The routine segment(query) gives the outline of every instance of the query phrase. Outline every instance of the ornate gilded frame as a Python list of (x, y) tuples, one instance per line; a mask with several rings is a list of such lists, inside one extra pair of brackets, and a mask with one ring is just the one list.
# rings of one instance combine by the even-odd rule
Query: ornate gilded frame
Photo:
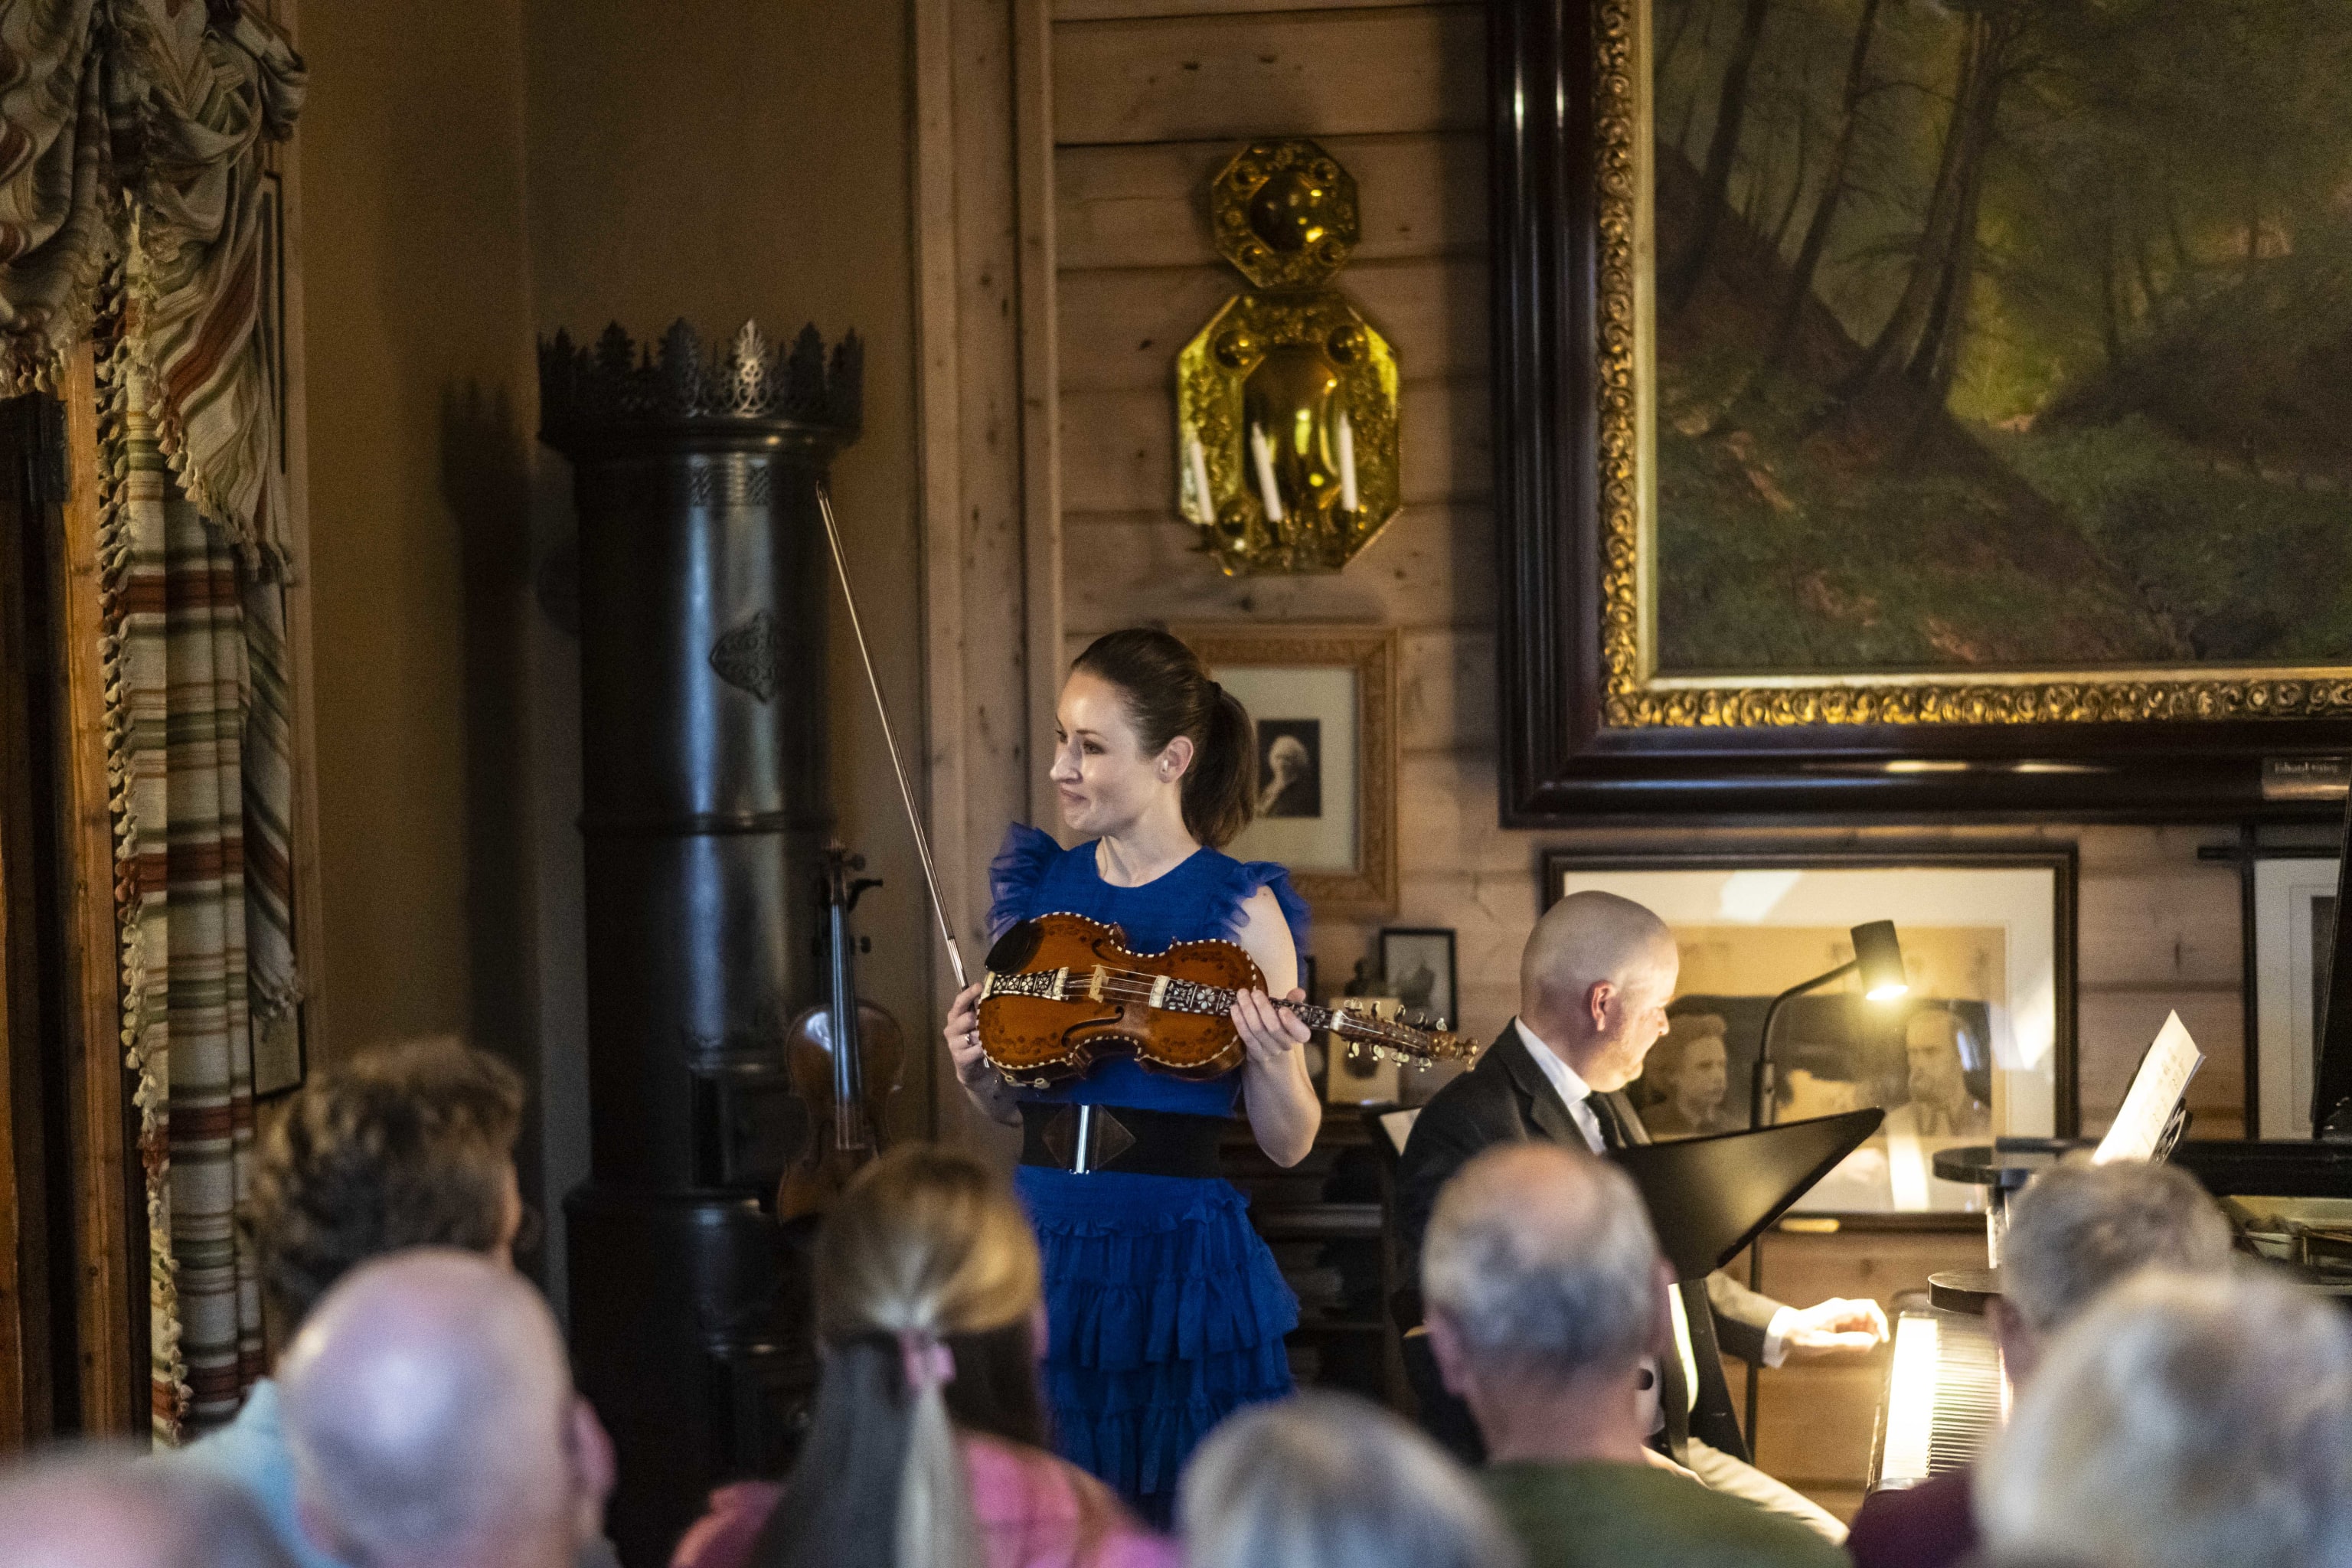
[(1353, 671), (1356, 680), (1359, 779), (1357, 865), (1352, 874), (1294, 871), (1291, 882), (1319, 916), (1382, 916), (1394, 912), (1398, 896), (1397, 756), (1400, 643), (1395, 629), (1367, 626), (1211, 622), (1170, 626), (1214, 671), (1249, 666), (1345, 668)]
[(2264, 798), (2264, 763), (2352, 751), (2352, 668), (2223, 668), (1662, 679), (1652, 666), (1645, 585), (1649, 549), (1648, 224), (1646, 0), (1496, 0), (1489, 13), (1494, 380), (1503, 822), (1515, 827), (1694, 813), (1780, 818), (1832, 813), (2159, 817), (2309, 814), (2310, 803)]

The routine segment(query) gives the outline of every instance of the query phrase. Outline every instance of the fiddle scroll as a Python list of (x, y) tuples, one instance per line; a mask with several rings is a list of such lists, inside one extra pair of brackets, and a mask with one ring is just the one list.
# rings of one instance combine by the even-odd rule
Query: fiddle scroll
[[(1100, 1058), (1126, 1056), (1154, 1070), (1187, 1079), (1213, 1078), (1239, 1067), (1244, 1050), (1228, 1016), (1239, 991), (1265, 988), (1263, 974), (1246, 952), (1230, 941), (1187, 942), (1149, 956), (1132, 952), (1119, 928), (1072, 914), (1055, 912), (1021, 922), (1006, 932), (988, 953), (977, 1016), (982, 1047), (989, 1062), (1009, 1083), (1039, 1089), (1084, 1074)], [(1277, 999), (1275, 1005), (1347, 1043), (1351, 1054), (1365, 1050), (1420, 1066), (1470, 1058), (1475, 1043), (1440, 1028)]]

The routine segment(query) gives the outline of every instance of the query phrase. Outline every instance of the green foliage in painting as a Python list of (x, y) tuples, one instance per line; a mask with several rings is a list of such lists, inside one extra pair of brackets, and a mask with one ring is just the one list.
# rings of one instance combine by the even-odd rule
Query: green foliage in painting
[(2352, 0), (1654, 0), (1656, 250), (1658, 665), (1664, 673), (2344, 662), (2352, 641)]

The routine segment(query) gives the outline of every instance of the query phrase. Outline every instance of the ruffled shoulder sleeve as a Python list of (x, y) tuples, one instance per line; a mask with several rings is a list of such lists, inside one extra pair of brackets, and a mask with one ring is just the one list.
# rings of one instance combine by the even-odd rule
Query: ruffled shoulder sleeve
[(1027, 915), (1030, 900), (1051, 867), (1064, 851), (1052, 836), (1034, 826), (1017, 822), (1010, 825), (1000, 849), (990, 867), (991, 910), (988, 925), (992, 941)]
[(1272, 889), (1293, 936), (1296, 951), (1302, 955), (1307, 953), (1310, 913), (1305, 900), (1293, 889), (1286, 868), (1270, 861), (1230, 861), (1212, 914), (1217, 927), (1226, 937), (1236, 937), (1244, 922), (1245, 903), (1262, 888)]

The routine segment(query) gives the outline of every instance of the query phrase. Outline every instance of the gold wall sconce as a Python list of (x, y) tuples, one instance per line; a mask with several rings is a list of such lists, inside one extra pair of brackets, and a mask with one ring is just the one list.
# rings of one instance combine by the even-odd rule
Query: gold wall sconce
[(1360, 235), (1354, 178), (1312, 140), (1288, 139), (1252, 143), (1230, 161), (1212, 185), (1212, 216), (1217, 248), (1255, 287), (1228, 300), (1177, 356), (1178, 505), (1225, 573), (1338, 571), (1377, 535), (1399, 508), (1398, 367), (1394, 350), (1332, 282)]

